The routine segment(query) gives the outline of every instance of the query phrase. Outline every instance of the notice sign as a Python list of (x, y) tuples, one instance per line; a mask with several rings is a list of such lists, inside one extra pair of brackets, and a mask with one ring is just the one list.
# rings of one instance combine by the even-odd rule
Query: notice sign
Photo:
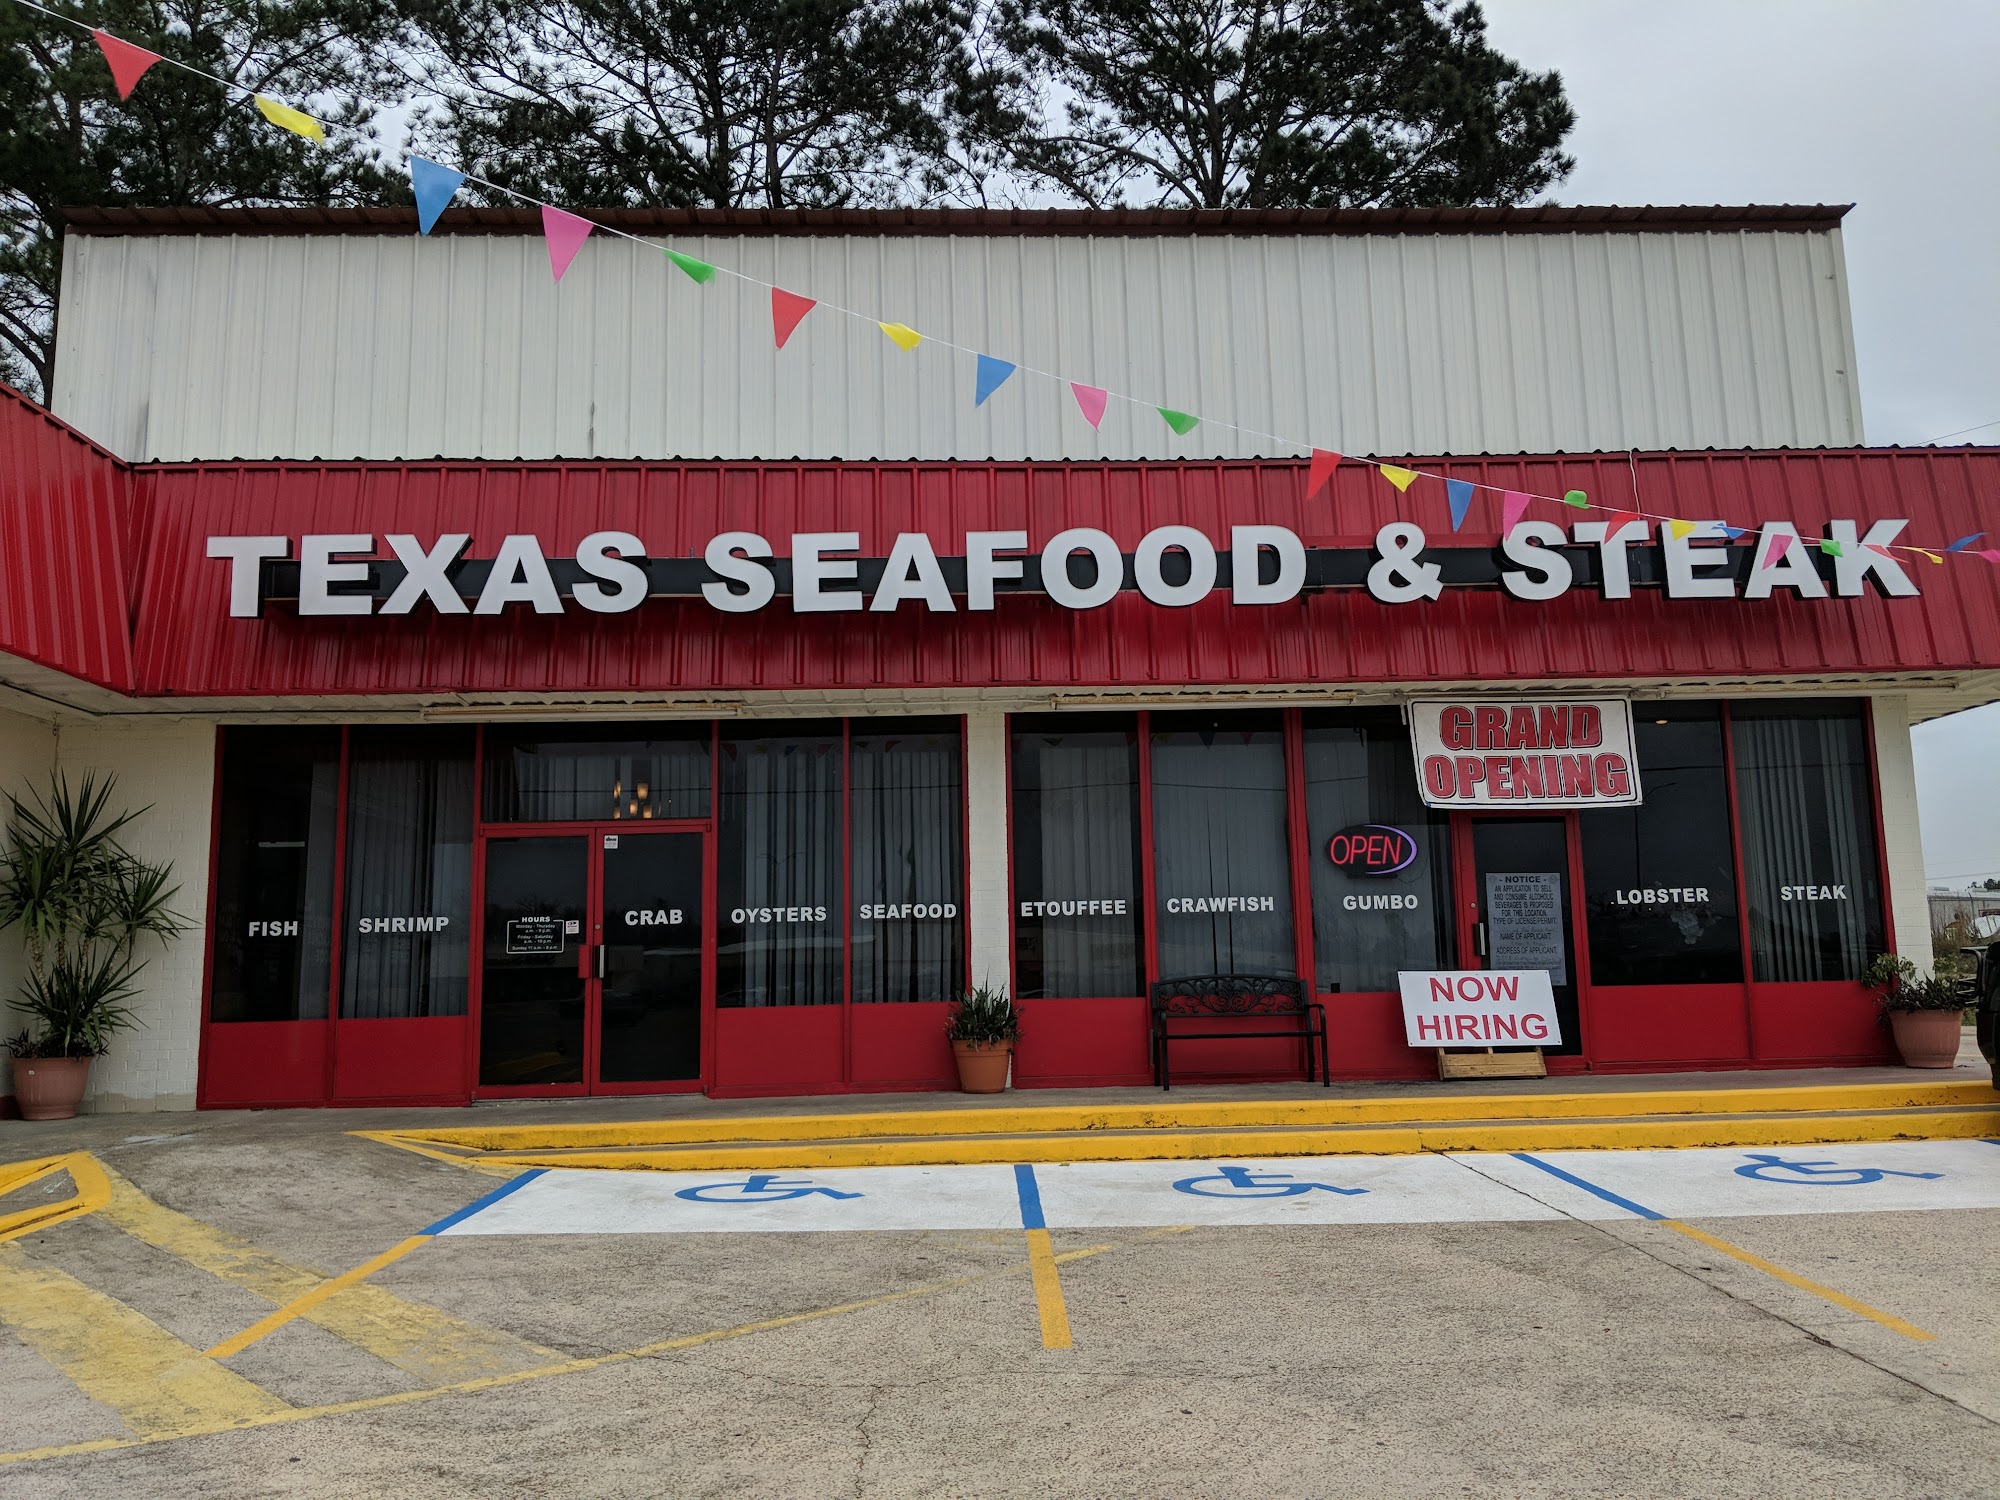
[(1496, 969), (1476, 971), (1403, 972), (1398, 975), (1408, 1043), (1414, 1047), (1490, 1046), (1555, 1046), (1562, 1042), (1548, 973), (1541, 970), (1509, 971)]
[(1434, 807), (1496, 806), (1505, 808), (1631, 806), (1641, 803), (1628, 700), (1614, 698), (1420, 700), (1409, 704), (1409, 720), (1423, 801)]
[(507, 920), (505, 930), (505, 953), (518, 955), (557, 954), (563, 953), (566, 924), (562, 919), (551, 915), (532, 915)]
[(1488, 873), (1484, 876), (1490, 962), (1497, 969), (1533, 969), (1545, 971), (1554, 985), (1567, 984), (1562, 905), (1562, 876), (1558, 873)]

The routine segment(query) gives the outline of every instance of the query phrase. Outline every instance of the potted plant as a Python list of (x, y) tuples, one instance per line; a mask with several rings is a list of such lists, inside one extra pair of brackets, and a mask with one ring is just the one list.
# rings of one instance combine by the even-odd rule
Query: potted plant
[(184, 923), (167, 906), (175, 894), (169, 865), (144, 862), (121, 845), (118, 835), (139, 813), (109, 810), (116, 778), (86, 776), (75, 790), (59, 774), (45, 797), (37, 792), (31, 801), (9, 794), (8, 845), (0, 854), (0, 929), (21, 924), (28, 971), (16, 1004), (33, 1023), (8, 1041), (17, 1101), (27, 1119), (66, 1119), (75, 1115), (87, 1082), (90, 1060), (107, 1051), (113, 1035), (138, 1023), (127, 1004), (144, 963), (135, 953), (142, 938), (166, 939), (183, 931)]
[(980, 985), (960, 997), (946, 1028), (956, 1060), (963, 1092), (994, 1093), (1003, 1091), (1007, 1082), (1012, 1050), (1019, 1033), (1018, 1016), (1003, 988)]
[(1954, 1067), (1960, 1046), (1964, 1000), (1960, 991), (1955, 957), (1938, 958), (1932, 976), (1919, 976), (1914, 964), (1896, 954), (1879, 955), (1864, 972), (1863, 983), (1877, 992), (1905, 1066), (1928, 1068)]

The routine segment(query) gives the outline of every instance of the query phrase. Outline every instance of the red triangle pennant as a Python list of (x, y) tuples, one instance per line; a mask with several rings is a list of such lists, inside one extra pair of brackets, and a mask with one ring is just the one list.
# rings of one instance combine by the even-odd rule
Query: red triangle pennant
[(1606, 523), (1606, 536), (1607, 540), (1618, 536), (1621, 530), (1630, 523), (1647, 521), (1646, 517), (1638, 513), (1626, 511), (1621, 511), (1613, 514)]
[(1310, 499), (1319, 494), (1330, 480), (1342, 457), (1339, 453), (1313, 447), (1308, 474), (1306, 498)]
[(816, 300), (773, 287), (772, 292), (772, 313), (776, 347), (782, 349), (800, 322), (816, 305)]
[(159, 55), (93, 28), (92, 35), (107, 61), (121, 100), (127, 99), (150, 66), (161, 59)]

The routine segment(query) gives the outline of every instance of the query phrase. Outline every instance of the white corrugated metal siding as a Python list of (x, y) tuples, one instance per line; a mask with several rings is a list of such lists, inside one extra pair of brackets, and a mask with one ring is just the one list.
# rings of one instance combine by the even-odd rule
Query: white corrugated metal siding
[(128, 459), (681, 457), (905, 459), (1114, 459), (1297, 454), (1297, 446), (1227, 430), (1222, 421), (1359, 455), (1850, 445), (1863, 441), (1839, 231), (1802, 232), (1188, 236), (723, 237), (675, 241), (686, 252), (955, 343), (1209, 418), (1181, 439), (1150, 411), (1115, 402), (1094, 434), (1060, 382), (1021, 373), (975, 410), (972, 355), (928, 344), (906, 355), (867, 322), (817, 308), (781, 352), (773, 348), (767, 291), (723, 276), (699, 287), (647, 248), (603, 235), (588, 241), (560, 286), (552, 282), (539, 235), (73, 235), (67, 248), (54, 410)]

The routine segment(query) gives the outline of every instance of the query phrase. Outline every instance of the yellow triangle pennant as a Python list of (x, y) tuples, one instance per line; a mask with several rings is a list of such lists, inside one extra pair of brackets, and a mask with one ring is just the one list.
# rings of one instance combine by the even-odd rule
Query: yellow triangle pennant
[(1942, 565), (1943, 557), (1938, 553), (1922, 548), (1913, 546), (1906, 549), (1920, 553), (1935, 564)]
[(1401, 492), (1406, 492), (1418, 475), (1418, 471), (1392, 465), (1384, 464), (1378, 466), (1380, 473)]
[(1684, 539), (1692, 535), (1697, 529), (1697, 523), (1682, 519), (1670, 519), (1667, 524), (1671, 535), (1676, 539)]
[(255, 94), (254, 104), (267, 120), (274, 124), (319, 143), (324, 143), (325, 135), (322, 125), (313, 117), (262, 94)]
[(878, 326), (884, 334), (905, 351), (914, 350), (922, 341), (923, 335), (903, 323), (879, 322)]

